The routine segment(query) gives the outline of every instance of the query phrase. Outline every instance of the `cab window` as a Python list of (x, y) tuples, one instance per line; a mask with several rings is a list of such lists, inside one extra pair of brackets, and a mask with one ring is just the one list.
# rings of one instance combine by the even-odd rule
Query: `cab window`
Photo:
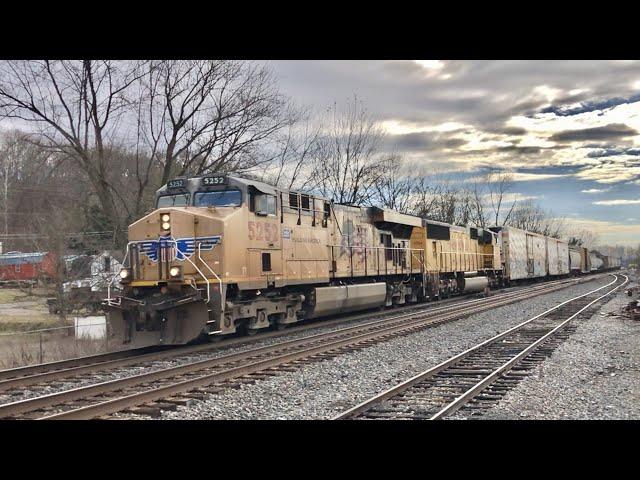
[(157, 208), (176, 206), (187, 206), (189, 203), (189, 194), (177, 194), (175, 195), (165, 195), (158, 198), (157, 204)]
[(227, 206), (235, 207), (240, 206), (242, 202), (242, 195), (240, 191), (241, 190), (233, 189), (232, 190), (201, 192), (196, 192), (194, 200), (194, 205), (197, 207), (208, 207), (212, 206), (216, 207), (229, 207)]
[(261, 194), (254, 197), (254, 203), (255, 213), (259, 215), (276, 215), (276, 197), (272, 195), (265, 194)]

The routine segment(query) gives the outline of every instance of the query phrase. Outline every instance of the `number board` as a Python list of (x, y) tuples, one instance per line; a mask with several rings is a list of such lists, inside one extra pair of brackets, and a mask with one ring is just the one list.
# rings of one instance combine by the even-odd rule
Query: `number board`
[(184, 179), (174, 179), (176, 180), (172, 180), (167, 183), (167, 188), (170, 189), (185, 188), (186, 184)]
[(202, 185), (205, 186), (210, 186), (223, 185), (227, 183), (227, 178), (224, 176), (213, 176), (209, 177), (203, 177), (202, 180)]

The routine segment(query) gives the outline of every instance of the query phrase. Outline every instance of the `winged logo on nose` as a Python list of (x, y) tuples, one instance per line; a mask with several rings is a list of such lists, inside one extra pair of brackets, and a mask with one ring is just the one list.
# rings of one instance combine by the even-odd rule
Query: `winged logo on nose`
[(167, 254), (170, 260), (176, 259), (182, 261), (192, 256), (200, 244), (200, 250), (212, 250), (215, 246), (221, 242), (221, 236), (211, 236), (207, 237), (188, 237), (175, 239), (175, 243), (171, 237), (161, 237), (157, 240), (148, 240), (137, 242), (141, 253), (145, 254), (152, 262), (157, 262), (160, 255), (161, 248)]

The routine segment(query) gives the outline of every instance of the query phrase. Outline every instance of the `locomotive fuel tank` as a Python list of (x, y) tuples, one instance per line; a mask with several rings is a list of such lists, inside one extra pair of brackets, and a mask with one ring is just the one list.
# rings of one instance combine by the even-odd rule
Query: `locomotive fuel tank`
[(387, 284), (383, 282), (375, 283), (340, 286), (322, 287), (315, 288), (310, 296), (307, 308), (307, 318), (312, 318), (345, 312), (368, 309), (383, 306), (385, 302), (387, 294)]

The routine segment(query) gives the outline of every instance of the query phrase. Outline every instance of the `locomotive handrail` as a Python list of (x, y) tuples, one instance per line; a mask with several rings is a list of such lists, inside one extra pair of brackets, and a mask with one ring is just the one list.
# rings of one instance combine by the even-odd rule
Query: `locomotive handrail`
[(171, 238), (164, 241), (175, 244), (176, 251), (180, 253), (183, 257), (183, 258), (187, 260), (203, 278), (207, 284), (207, 304), (210, 300), (210, 284), (209, 280), (188, 256), (181, 250), (179, 248), (176, 239), (175, 241), (172, 236)]
[[(209, 265), (205, 262), (203, 260), (201, 257), (201, 242), (199, 242), (198, 245), (198, 259), (205, 265), (206, 265), (210, 272), (214, 275), (218, 282), (219, 283), (221, 303), (221, 310), (224, 315), (224, 309), (225, 303), (222, 298), (222, 283), (221, 279)], [(215, 244), (214, 247), (212, 248), (215, 248)]]
[[(116, 302), (111, 296), (111, 287), (115, 279), (119, 276), (119, 272), (114, 274), (111, 280), (108, 284), (107, 288), (108, 292), (107, 299), (107, 303), (110, 305), (120, 305), (120, 301)], [(129, 247), (132, 242), (128, 242), (126, 248), (124, 257), (122, 263), (121, 263), (123, 267), (127, 267), (126, 263), (129, 256)]]

